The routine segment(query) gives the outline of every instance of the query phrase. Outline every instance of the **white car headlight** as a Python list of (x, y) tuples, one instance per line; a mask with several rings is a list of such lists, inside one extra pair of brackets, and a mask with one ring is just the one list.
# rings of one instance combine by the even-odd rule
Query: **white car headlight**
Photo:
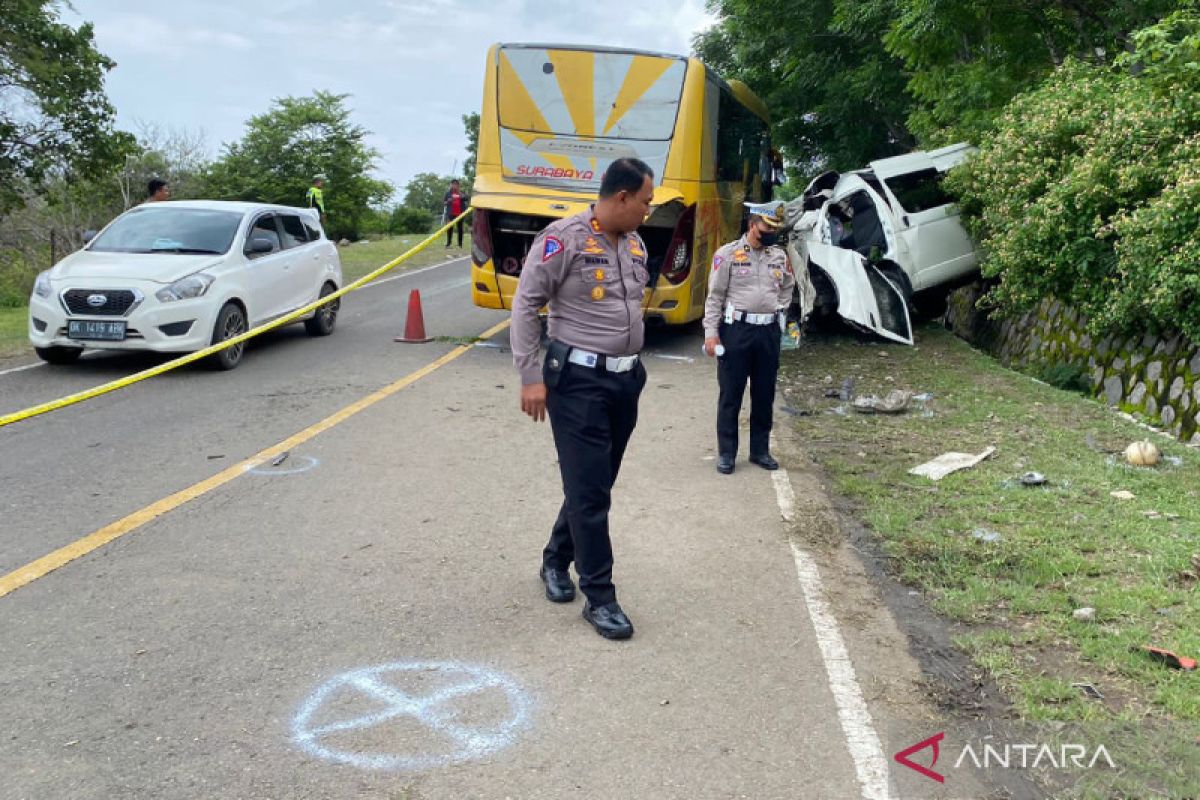
[(51, 289), (48, 271), (43, 271), (37, 275), (33, 288), (34, 295), (44, 298), (51, 296)]
[(165, 303), (202, 296), (215, 280), (212, 276), (202, 273), (197, 273), (181, 279), (167, 287), (158, 291), (155, 296), (160, 301)]

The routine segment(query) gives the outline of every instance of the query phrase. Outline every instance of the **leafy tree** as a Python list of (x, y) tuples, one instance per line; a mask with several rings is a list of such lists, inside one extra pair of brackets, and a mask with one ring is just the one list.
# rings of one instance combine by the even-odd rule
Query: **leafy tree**
[(1179, 5), (1178, 0), (1127, 0), (1100, 4), (1085, 0), (1001, 0), (898, 0), (894, 18), (883, 39), (889, 51), (902, 59), (909, 76), (908, 89), (916, 102), (907, 124), (918, 137), (929, 144), (944, 144), (962, 139), (975, 140), (988, 131), (999, 113), (1013, 97), (1037, 85), (1070, 56), (1085, 62), (1107, 63), (1130, 46), (1130, 32), (1149, 24)]
[(463, 165), (464, 185), (469, 188), (473, 185), (475, 177), (478, 152), (480, 114), (476, 112), (469, 114), (463, 115), (462, 119), (468, 141), (466, 149), (469, 154)]
[(365, 142), (370, 132), (351, 122), (345, 96), (319, 91), (311, 97), (278, 99), (267, 113), (250, 118), (242, 141), (226, 144), (220, 158), (212, 165), (205, 184), (209, 197), (285, 204), (301, 206), (315, 174), (326, 175), (325, 200), (329, 233), (332, 238), (357, 238), (371, 205), (385, 201), (393, 192), (390, 184), (370, 177), (379, 153)]
[(453, 176), (435, 174), (426, 172), (415, 175), (406, 186), (403, 206), (419, 210), (426, 213), (432, 218), (440, 219), (443, 213), (443, 200)]
[(1040, 87), (1015, 99), (997, 120), (997, 129), (982, 141), (979, 155), (948, 176), (948, 187), (960, 197), (965, 219), (985, 254), (984, 275), (998, 279), (985, 301), (1007, 314), (1029, 310), (1049, 295), (1066, 302), (1086, 316), (1093, 332), (1179, 331), (1200, 342), (1200, 267), (1193, 253), (1200, 236), (1200, 79), (1195, 68), (1200, 50), (1200, 11), (1186, 10), (1131, 36), (1131, 52), (1112, 66), (1082, 63), (1070, 58)]
[(718, 23), (695, 39), (696, 54), (723, 76), (742, 80), (763, 99), (772, 113), (773, 139), (782, 152), (809, 174), (827, 166), (840, 169), (856, 168), (875, 158), (907, 151), (915, 144), (904, 123), (911, 106), (901, 62), (885, 50), (879, 34), (886, 29), (893, 15), (893, 0), (813, 0), (800, 6), (789, 0), (715, 0), (710, 7), (721, 16)]
[(58, 21), (57, 5), (53, 0), (0, 0), (0, 212), (18, 206), (28, 188), (38, 188), (49, 175), (66, 174), (81, 178), (96, 177), (119, 164), (134, 142), (131, 135), (114, 130), (114, 111), (104, 92), (104, 76), (115, 64), (95, 49), (91, 24), (74, 29)]

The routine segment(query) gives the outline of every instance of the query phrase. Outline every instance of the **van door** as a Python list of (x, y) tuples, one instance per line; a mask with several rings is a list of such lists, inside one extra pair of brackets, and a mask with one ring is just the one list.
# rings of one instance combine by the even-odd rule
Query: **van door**
[(918, 153), (872, 162), (872, 169), (881, 180), (895, 208), (897, 233), (907, 254), (900, 264), (909, 277), (915, 292), (951, 281), (974, 270), (978, 264), (974, 246), (961, 224), (957, 207), (941, 185), (945, 171), (966, 157), (963, 151), (960, 158), (957, 153), (934, 160), (928, 153)]
[(903, 293), (866, 258), (856, 251), (808, 239), (806, 243), (808, 266), (823, 271), (836, 290), (838, 298), (837, 312), (841, 317), (855, 325), (873, 332), (885, 339), (912, 345), (913, 339), (910, 319)]

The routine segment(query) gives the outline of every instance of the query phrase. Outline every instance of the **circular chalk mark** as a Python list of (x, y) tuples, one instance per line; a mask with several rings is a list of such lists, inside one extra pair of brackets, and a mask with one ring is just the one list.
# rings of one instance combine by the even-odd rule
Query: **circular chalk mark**
[(288, 460), (276, 467), (267, 462), (261, 463), (246, 469), (246, 473), (265, 476), (286, 475), (300, 474), (309, 471), (320, 464), (319, 459), (309, 456), (292, 456)]
[[(398, 662), (343, 673), (322, 684), (300, 707), (292, 721), (292, 739), (302, 750), (318, 758), (366, 769), (411, 772), (471, 761), (485, 757), (511, 744), (527, 720), (531, 703), (519, 685), (501, 673), (479, 666), (449, 662)], [(388, 723), (403, 718), (405, 723), (413, 723), (450, 742), (449, 750), (439, 753), (401, 752), (361, 752), (335, 747), (326, 743), (331, 736), (348, 732), (386, 729)], [(506, 702), (507, 714), (499, 723), (485, 727), (462, 724), (451, 703), (461, 698), (497, 694)], [(347, 693), (359, 695), (379, 708), (371, 713), (314, 725), (314, 716), (337, 697), (346, 697)], [(404, 692), (388, 682), (388, 677), (418, 674), (442, 680), (440, 688), (427, 695), (418, 696)]]

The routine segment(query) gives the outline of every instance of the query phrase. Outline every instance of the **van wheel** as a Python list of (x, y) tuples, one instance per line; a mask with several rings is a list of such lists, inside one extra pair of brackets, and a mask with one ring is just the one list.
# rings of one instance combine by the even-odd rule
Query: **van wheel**
[(73, 363), (79, 358), (83, 351), (83, 348), (57, 346), (51, 346), (49, 347), (35, 347), (36, 354), (44, 361), (51, 364), (62, 365)]
[(923, 318), (932, 320), (940, 318), (946, 313), (948, 306), (948, 296), (946, 292), (934, 289), (917, 294), (913, 299), (912, 306), (917, 315)]
[[(328, 336), (333, 332), (340, 306), (340, 298), (318, 308), (314, 313), (313, 317), (305, 321), (305, 327), (308, 334), (314, 336)], [(325, 283), (320, 292), (319, 298), (326, 297), (336, 291), (332, 283)]]
[[(228, 303), (221, 308), (214, 325), (212, 344), (217, 344), (240, 335), (248, 330), (247, 318), (241, 307), (233, 303)], [(209, 367), (218, 370), (232, 370), (240, 364), (244, 353), (245, 342), (240, 342), (209, 357), (207, 361)]]

